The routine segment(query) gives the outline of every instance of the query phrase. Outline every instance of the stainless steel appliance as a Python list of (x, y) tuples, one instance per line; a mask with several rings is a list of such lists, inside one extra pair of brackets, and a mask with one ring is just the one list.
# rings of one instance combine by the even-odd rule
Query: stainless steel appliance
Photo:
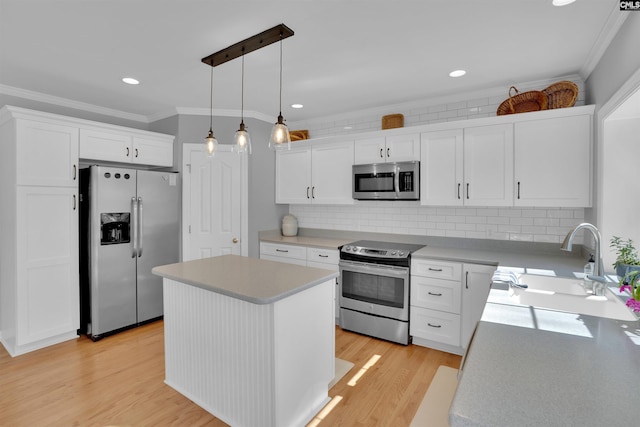
[(363, 200), (419, 200), (420, 196), (419, 183), (419, 178), (420, 162), (416, 161), (409, 162), (385, 163), (355, 165), (352, 166), (353, 177), (352, 194), (354, 199)]
[(409, 328), (410, 255), (424, 245), (392, 243), (362, 240), (341, 246), (339, 266), (340, 273), (339, 294), (340, 316), (339, 322), (342, 328), (406, 345), (410, 343)]
[(93, 166), (80, 170), (80, 196), (81, 332), (86, 333), (95, 341), (105, 335), (161, 317), (163, 313), (162, 279), (150, 273), (153, 267), (179, 261), (179, 226), (178, 222), (179, 202), (178, 173), (129, 169), (118, 167)]

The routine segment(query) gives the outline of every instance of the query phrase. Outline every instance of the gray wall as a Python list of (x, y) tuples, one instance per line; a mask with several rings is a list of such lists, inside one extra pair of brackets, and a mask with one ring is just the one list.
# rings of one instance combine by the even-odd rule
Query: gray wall
[[(249, 257), (259, 258), (259, 248), (258, 231), (279, 228), (281, 219), (288, 211), (288, 205), (275, 205), (275, 153), (269, 150), (267, 146), (272, 124), (249, 118), (245, 122), (247, 129), (250, 133), (252, 141), (252, 154), (248, 159), (248, 233), (249, 237), (248, 248)], [(176, 140), (174, 148), (174, 170), (180, 170), (182, 163), (182, 146), (186, 143), (203, 143), (209, 129), (210, 120), (208, 116), (181, 115), (151, 123), (150, 130), (176, 135)], [(213, 117), (213, 129), (217, 140), (222, 144), (233, 144), (233, 137), (239, 126), (239, 119), (231, 117)]]
[[(640, 69), (640, 51), (639, 47), (640, 33), (640, 12), (619, 12), (628, 13), (628, 17), (616, 35), (593, 71), (585, 82), (587, 96), (586, 103), (596, 105), (596, 118), (598, 112), (629, 79), (632, 75)], [(594, 188), (593, 208), (585, 210), (585, 220), (600, 226), (596, 208), (601, 202), (597, 189), (597, 184), (599, 179), (597, 166), (599, 162), (597, 148), (594, 152), (594, 176), (593, 180)], [(596, 123), (595, 141), (596, 147), (603, 142), (597, 140), (598, 132)]]
[(587, 104), (596, 104), (596, 111), (606, 103), (611, 97), (640, 67), (640, 12), (619, 12), (630, 14), (616, 35), (586, 82)]

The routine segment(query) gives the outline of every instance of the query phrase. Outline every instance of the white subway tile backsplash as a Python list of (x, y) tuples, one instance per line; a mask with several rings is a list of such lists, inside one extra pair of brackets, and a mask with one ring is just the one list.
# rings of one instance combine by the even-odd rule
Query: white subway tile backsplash
[[(351, 230), (427, 236), (461, 237), (483, 239), (560, 243), (571, 228), (584, 220), (584, 209), (528, 208), (429, 207), (420, 205), (415, 202), (359, 202), (350, 206), (319, 206), (291, 205), (289, 212), (298, 217), (299, 227), (332, 230)], [(582, 236), (577, 236), (576, 243), (582, 243)]]

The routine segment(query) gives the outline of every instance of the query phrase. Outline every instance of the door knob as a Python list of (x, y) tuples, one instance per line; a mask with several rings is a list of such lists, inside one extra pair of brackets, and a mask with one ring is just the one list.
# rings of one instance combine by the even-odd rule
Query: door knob
[(233, 238), (232, 241), (235, 245), (236, 242), (237, 244), (239, 240), (237, 238)]

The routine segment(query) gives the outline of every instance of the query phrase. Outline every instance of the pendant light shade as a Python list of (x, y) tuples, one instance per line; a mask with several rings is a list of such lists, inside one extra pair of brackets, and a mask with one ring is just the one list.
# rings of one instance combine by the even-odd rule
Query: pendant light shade
[(245, 127), (243, 119), (244, 84), (244, 46), (242, 49), (243, 54), (242, 57), (241, 87), (241, 121), (239, 130), (235, 134), (234, 138), (236, 147), (236, 151), (240, 154), (245, 154), (243, 153), (251, 154), (251, 143), (250, 136)]
[(285, 149), (290, 149), (291, 143), (290, 135), (288, 127), (284, 123), (284, 122), (281, 110), (282, 100), (282, 33), (280, 33), (280, 86), (279, 101), (280, 109), (277, 122), (272, 129), (268, 148), (277, 150), (287, 148)]
[(213, 88), (213, 67), (211, 67), (211, 72), (210, 95), (210, 127), (208, 135), (205, 139), (205, 146), (206, 152), (209, 157), (213, 157), (218, 147), (218, 142), (213, 133), (212, 124), (213, 113), (212, 110)]

